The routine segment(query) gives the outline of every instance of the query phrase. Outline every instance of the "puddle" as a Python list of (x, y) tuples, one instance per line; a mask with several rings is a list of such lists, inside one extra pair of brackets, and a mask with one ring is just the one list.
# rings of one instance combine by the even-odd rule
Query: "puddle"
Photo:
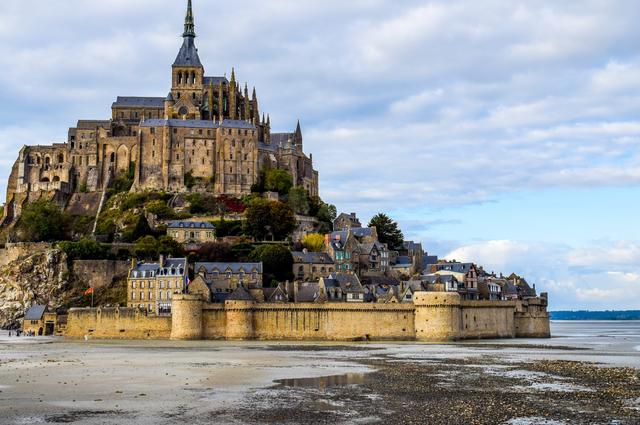
[(523, 418), (514, 418), (504, 424), (506, 425), (567, 425), (566, 422), (556, 421), (538, 417), (527, 417)]
[(313, 378), (300, 378), (275, 380), (274, 382), (286, 387), (307, 388), (313, 388), (320, 389), (343, 386), (356, 385), (364, 383), (365, 379), (365, 374), (355, 373), (348, 373), (348, 374), (328, 376)]

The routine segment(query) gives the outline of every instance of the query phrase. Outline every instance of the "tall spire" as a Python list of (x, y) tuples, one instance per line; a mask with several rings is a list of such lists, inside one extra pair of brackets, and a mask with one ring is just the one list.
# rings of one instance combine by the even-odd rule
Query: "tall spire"
[(195, 30), (195, 26), (193, 13), (192, 8), (192, 0), (188, 0), (187, 11), (185, 19), (185, 25), (184, 23), (185, 29), (182, 37), (196, 37)]

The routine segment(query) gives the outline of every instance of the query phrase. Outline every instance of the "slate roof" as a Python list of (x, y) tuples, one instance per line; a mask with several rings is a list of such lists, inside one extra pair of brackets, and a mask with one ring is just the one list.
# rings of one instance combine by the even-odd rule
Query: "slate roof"
[[(159, 263), (151, 263), (139, 262), (132, 270), (132, 277), (142, 278), (146, 277), (163, 276), (179, 276), (183, 275), (187, 267), (187, 260), (184, 258), (171, 258), (165, 260), (164, 267), (161, 268)], [(151, 274), (147, 276), (142, 275), (142, 276), (134, 274), (142, 272), (150, 272)]]
[(334, 248), (335, 249), (340, 250), (344, 249), (345, 244), (347, 240), (348, 235), (348, 231), (335, 231), (331, 233), (331, 243)]
[(376, 276), (366, 276), (361, 279), (362, 284), (375, 285), (391, 285), (396, 286), (400, 284), (400, 281), (397, 279), (392, 277)]
[(118, 96), (116, 100), (117, 101), (112, 104), (112, 108), (149, 108), (164, 109), (164, 98), (160, 97), (140, 97), (128, 96), (126, 97)]
[(295, 135), (294, 133), (271, 133), (271, 143), (279, 146), (283, 146), (289, 142), (290, 139), (292, 144), (293, 143)]
[(204, 80), (204, 85), (210, 85), (212, 82), (214, 86), (218, 86), (221, 82), (224, 84), (228, 84), (228, 81), (226, 77), (211, 77), (205, 76), (203, 80)]
[(184, 40), (179, 52), (174, 62), (173, 66), (186, 66), (201, 67), (202, 65), (198, 54), (198, 50), (195, 45), (194, 38), (192, 37), (184, 37)]
[(222, 292), (220, 293), (214, 292), (216, 293), (212, 293), (213, 302), (216, 303), (223, 303), (229, 298), (231, 294), (226, 292)]
[(259, 273), (263, 272), (263, 263), (231, 263), (209, 262), (199, 262), (195, 264), (195, 272), (198, 274), (203, 267), (206, 271), (206, 273), (212, 273), (215, 271), (222, 273), (226, 272), (227, 270), (231, 270), (234, 274), (238, 273), (242, 270), (246, 273), (251, 273), (255, 269)]
[(423, 267), (426, 271), (431, 265), (434, 265), (438, 263), (438, 256), (433, 256), (425, 255), (423, 258)]
[(230, 295), (227, 299), (228, 300), (239, 301), (255, 301), (253, 297), (250, 294), (244, 287), (243, 285), (239, 285)]
[(373, 229), (371, 228), (366, 227), (362, 228), (352, 228), (351, 231), (354, 236), (358, 238), (365, 237), (369, 237), (373, 235)]
[(320, 288), (318, 283), (313, 283), (309, 282), (302, 285), (298, 288), (297, 297), (297, 302), (315, 302), (318, 298), (320, 294)]
[(325, 253), (311, 252), (291, 252), (295, 263), (304, 263), (327, 264), (332, 264), (334, 263), (332, 259), (329, 255)]
[(37, 305), (32, 305), (26, 312), (24, 318), (26, 320), (33, 320), (37, 321), (42, 319), (47, 307), (44, 305), (39, 305), (35, 304)]
[(174, 228), (186, 228), (197, 229), (195, 228), (204, 229), (215, 229), (215, 227), (212, 223), (208, 222), (201, 222), (179, 221), (172, 221), (167, 224), (167, 228), (173, 229)]
[(361, 284), (358, 278), (355, 274), (334, 273), (329, 276), (329, 279), (337, 281), (341, 288), (344, 293), (363, 293), (364, 289)]
[(99, 127), (106, 128), (110, 128), (111, 122), (110, 120), (78, 120), (76, 127), (77, 129), (86, 130), (94, 130)]
[(403, 248), (410, 251), (418, 250), (422, 248), (422, 247), (421, 243), (416, 243), (413, 241), (404, 241), (403, 244)]
[(240, 120), (224, 120), (222, 124), (214, 121), (204, 120), (189, 120), (171, 119), (167, 120), (161, 119), (149, 119), (141, 122), (140, 127), (161, 127), (165, 126), (187, 128), (195, 128), (214, 129), (222, 127), (223, 128), (235, 128), (256, 130), (256, 127), (250, 123)]
[(470, 271), (473, 264), (471, 263), (442, 263), (436, 265), (436, 271), (449, 271), (466, 274)]
[(442, 282), (440, 283), (458, 282), (455, 276), (453, 275), (444, 275), (431, 274), (422, 276), (421, 277), (422, 282), (433, 283)]

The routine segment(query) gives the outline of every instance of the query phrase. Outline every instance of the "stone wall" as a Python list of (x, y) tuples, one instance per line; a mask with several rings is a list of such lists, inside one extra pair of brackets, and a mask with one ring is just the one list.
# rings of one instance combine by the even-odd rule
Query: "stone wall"
[(110, 285), (115, 280), (127, 277), (130, 265), (129, 261), (107, 260), (74, 260), (72, 267), (75, 281), (82, 283), (83, 287), (88, 287), (99, 288)]
[(0, 266), (6, 265), (23, 257), (27, 257), (36, 253), (44, 252), (53, 249), (53, 244), (49, 243), (6, 243), (4, 249), (0, 251)]
[(457, 293), (418, 292), (415, 296), (415, 303), (395, 304), (302, 303), (288, 304), (265, 304), (248, 301), (228, 301), (224, 304), (207, 304), (197, 295), (175, 295), (172, 301), (173, 318), (149, 316), (137, 309), (78, 309), (70, 311), (66, 336), (79, 337), (86, 335), (103, 338), (151, 338), (185, 340), (216, 339), (237, 340), (330, 340), (341, 341), (364, 340), (400, 340), (443, 341), (485, 338), (550, 337), (545, 299), (534, 299), (522, 302), (508, 301), (462, 301)]
[(169, 339), (171, 332), (171, 317), (165, 317), (149, 316), (142, 310), (131, 308), (87, 308), (85, 309), (71, 309), (68, 314), (65, 336), (72, 338), (82, 338), (86, 336), (105, 339)]

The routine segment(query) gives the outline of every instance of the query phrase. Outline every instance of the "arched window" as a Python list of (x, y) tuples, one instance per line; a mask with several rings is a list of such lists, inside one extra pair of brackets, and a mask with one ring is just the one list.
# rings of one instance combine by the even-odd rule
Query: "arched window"
[(58, 163), (63, 163), (64, 161), (64, 154), (60, 153), (58, 157)]
[(116, 156), (115, 153), (112, 152), (110, 155), (110, 161), (111, 163), (115, 163)]
[(181, 71), (178, 74), (178, 85), (181, 85), (182, 83), (182, 79), (183, 75)]
[(46, 156), (45, 159), (45, 165), (50, 165), (51, 161), (50, 157), (48, 156)]
[(196, 94), (194, 91), (192, 94), (192, 99), (195, 100), (196, 98)]
[(195, 85), (196, 81), (196, 77), (195, 72), (192, 72), (191, 75), (191, 84)]
[(58, 182), (60, 181), (60, 177), (58, 176), (54, 176), (53, 178), (53, 182)]

